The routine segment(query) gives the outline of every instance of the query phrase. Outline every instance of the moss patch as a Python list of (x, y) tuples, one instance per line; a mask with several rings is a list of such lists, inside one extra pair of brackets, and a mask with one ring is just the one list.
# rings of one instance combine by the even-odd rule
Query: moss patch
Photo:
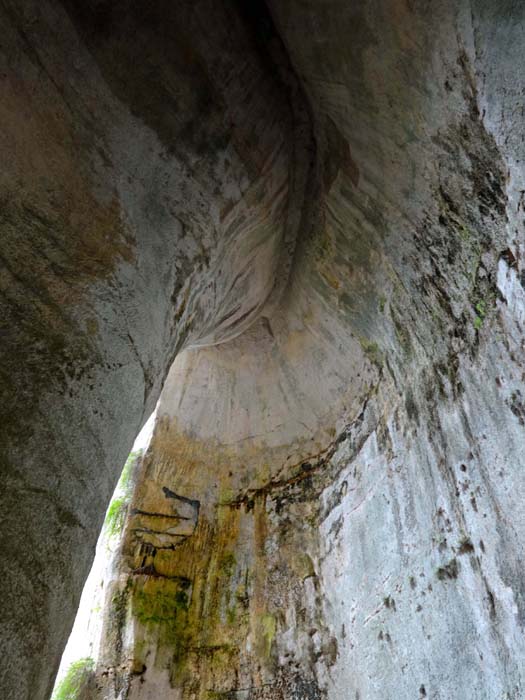
[(142, 450), (130, 453), (122, 471), (116, 490), (119, 495), (112, 499), (107, 511), (104, 523), (104, 529), (107, 537), (112, 538), (116, 537), (122, 533), (126, 518), (127, 512), (133, 489), (133, 474), (135, 470), (135, 466), (142, 455)]
[(362, 349), (365, 354), (369, 360), (379, 368), (381, 368), (383, 364), (383, 356), (381, 351), (377, 343), (369, 340), (363, 337), (359, 337), (359, 341)]
[(85, 657), (71, 664), (66, 674), (56, 687), (53, 693), (52, 700), (80, 700), (83, 693), (92, 679), (94, 671), (94, 663), (93, 659), (89, 657)]
[(181, 579), (174, 580), (162, 578), (152, 579), (146, 577), (144, 581), (136, 583), (131, 595), (131, 609), (133, 618), (143, 625), (147, 633), (158, 635), (159, 643), (170, 647), (176, 660), (180, 659), (188, 643), (189, 635), (188, 609), (189, 605), (189, 581)]
[(261, 623), (263, 633), (265, 658), (269, 658), (276, 631), (276, 620), (274, 616), (268, 613), (267, 613), (262, 616)]
[(122, 532), (124, 526), (128, 503), (123, 497), (112, 500), (108, 509), (104, 523), (104, 527), (106, 535), (111, 538), (116, 536)]

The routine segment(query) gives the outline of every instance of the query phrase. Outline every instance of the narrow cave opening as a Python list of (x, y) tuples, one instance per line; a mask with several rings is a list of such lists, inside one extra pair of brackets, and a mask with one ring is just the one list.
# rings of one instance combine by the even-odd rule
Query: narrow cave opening
[(118, 553), (126, 517), (130, 506), (134, 481), (139, 461), (147, 450), (153, 433), (156, 415), (156, 409), (148, 419), (134, 441), (133, 447), (124, 465), (118, 482), (107, 510), (103, 525), (98, 538), (92, 566), (84, 585), (72, 629), (63, 653), (50, 700), (90, 700), (94, 692), (94, 675), (97, 663), (102, 634), (103, 612), (106, 601), (106, 591), (115, 566), (114, 560)]

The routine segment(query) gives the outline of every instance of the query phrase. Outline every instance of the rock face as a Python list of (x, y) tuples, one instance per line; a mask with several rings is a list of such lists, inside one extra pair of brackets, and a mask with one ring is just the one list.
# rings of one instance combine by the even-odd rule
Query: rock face
[(228, 3), (152, 3), (145, 9), (132, 2), (45, 2), (1, 3), (1, 147), (4, 154), (0, 185), (1, 206), (2, 486), (0, 495), (2, 519), (2, 696), (8, 698), (48, 698), (111, 492), (137, 431), (154, 407), (167, 372), (177, 352), (190, 342), (216, 342), (241, 332), (271, 295), (278, 271), (287, 269), (296, 231), (289, 204), (296, 196), (295, 123), (279, 82), (252, 41), (246, 19), (229, 11)]
[(106, 601), (103, 650), (96, 667), (94, 699), (248, 700), (513, 699), (525, 697), (523, 543), (525, 536), (523, 445), (525, 418), (522, 356), (525, 316), (523, 241), (524, 81), (520, 71), (525, 9), (511, 0), (454, 2), (272, 0), (267, 4), (212, 2), (30, 2), (2, 4), (0, 138), (7, 157), (0, 177), (2, 248), (2, 408), (3, 688), (6, 699), (47, 698), (108, 500), (134, 436), (162, 392), (152, 445), (138, 468), (119, 558)]

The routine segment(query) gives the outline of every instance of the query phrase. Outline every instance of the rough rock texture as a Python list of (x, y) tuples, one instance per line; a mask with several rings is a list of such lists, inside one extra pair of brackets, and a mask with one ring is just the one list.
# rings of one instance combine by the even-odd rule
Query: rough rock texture
[(46, 698), (108, 498), (132, 438), (164, 385), (153, 442), (139, 469), (115, 575), (106, 603), (103, 652), (97, 666), (97, 700), (211, 700), (519, 699), (525, 696), (524, 488), (522, 470), (525, 415), (522, 356), (525, 316), (523, 245), (524, 77), (520, 74), (525, 8), (510, 0), (414, 2), (410, 0), (272, 0), (266, 6), (214, 2), (92, 3), (2, 3), (2, 148), (12, 156), (2, 172), (2, 297), (8, 322), (2, 333), (6, 474), (2, 499), (4, 576), (3, 686), (9, 698)]
[(242, 331), (271, 296), (277, 272), (288, 267), (296, 226), (289, 204), (296, 196), (295, 124), (286, 90), (251, 39), (251, 24), (226, 3), (50, 2), (1, 2), (2, 39), (0, 50), (0, 142), (3, 155), (0, 182), (1, 275), (2, 481), (0, 508), (2, 523), (2, 629), (0, 686), (3, 698), (47, 698), (93, 553), (106, 507), (134, 437), (156, 403), (164, 378), (177, 352), (190, 342), (215, 342)]

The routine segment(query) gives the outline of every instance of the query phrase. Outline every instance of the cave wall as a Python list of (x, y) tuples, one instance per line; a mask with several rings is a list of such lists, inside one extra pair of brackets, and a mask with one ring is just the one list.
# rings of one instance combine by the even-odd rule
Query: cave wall
[(278, 271), (287, 267), (295, 236), (293, 217), (288, 217), (289, 199), (299, 175), (294, 152), (294, 122), (287, 90), (252, 43), (245, 19), (224, 3), (153, 3), (147, 7), (130, 2), (1, 2), (2, 45), (0, 49), (1, 237), (1, 403), (2, 621), (0, 686), (4, 698), (48, 698), (109, 499), (137, 432), (152, 411), (173, 358), (187, 344), (205, 338), (211, 343), (240, 332), (272, 295)]
[(523, 694), (522, 475), (523, 395), (523, 80), (520, 70), (524, 10), (512, 0), (455, 2), (274, 0), (253, 10), (226, 3), (152, 3), (147, 10), (130, 2), (4, 4), (2, 145), (12, 155), (2, 174), (3, 302), (7, 324), (2, 336), (6, 487), (2, 493), (5, 577), (2, 687), (10, 698), (47, 698), (107, 501), (134, 436), (163, 389), (153, 441), (136, 476), (136, 485), (106, 602), (102, 649), (94, 679), (96, 700), (192, 699), (369, 700), (384, 698), (520, 698)]
[[(177, 361), (163, 392), (155, 436), (143, 464), (124, 537), (122, 558), (107, 605), (106, 647), (97, 674), (100, 697), (234, 698), (367, 700), (377, 698), (520, 698), (524, 692), (521, 558), (523, 483), (521, 477), (523, 422), (521, 399), (523, 330), (521, 152), (514, 115), (520, 92), (515, 81), (521, 42), (516, 5), (487, 3), (320, 3), (271, 2), (274, 19), (311, 105), (317, 153), (311, 203), (298, 242), (288, 287), (279, 305), (235, 341), (211, 349), (185, 352)], [(193, 519), (170, 528), (171, 517), (189, 516), (176, 498), (195, 503)]]

